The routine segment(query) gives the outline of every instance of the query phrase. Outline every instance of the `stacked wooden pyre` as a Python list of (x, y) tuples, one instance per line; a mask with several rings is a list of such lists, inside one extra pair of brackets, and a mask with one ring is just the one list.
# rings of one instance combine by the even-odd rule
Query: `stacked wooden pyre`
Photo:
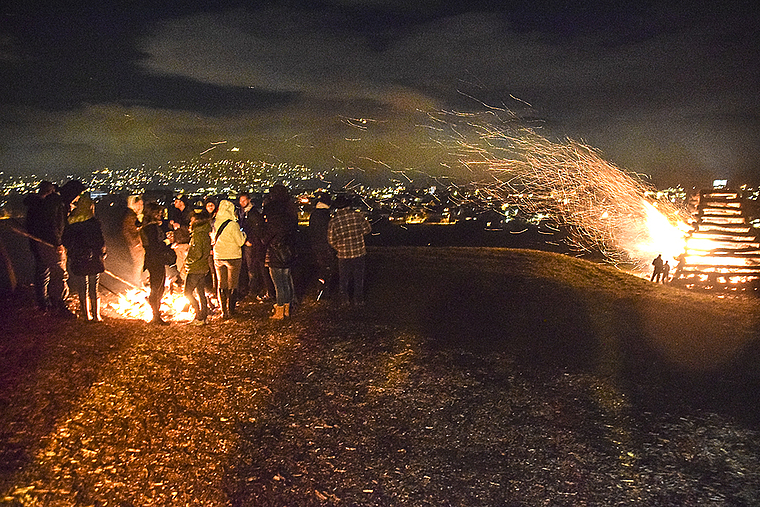
[(737, 290), (756, 289), (760, 280), (760, 243), (757, 237), (757, 232), (749, 223), (743, 207), (743, 200), (738, 192), (713, 190), (701, 192), (693, 231), (687, 236), (685, 253), (679, 258), (673, 282), (689, 287), (722, 290)]

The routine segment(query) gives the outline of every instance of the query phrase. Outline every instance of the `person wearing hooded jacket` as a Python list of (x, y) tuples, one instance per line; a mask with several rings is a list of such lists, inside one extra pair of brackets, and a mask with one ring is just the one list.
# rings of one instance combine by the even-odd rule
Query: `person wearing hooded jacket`
[(214, 223), (214, 230), (212, 230), (214, 262), (218, 283), (218, 296), (222, 309), (223, 319), (234, 315), (236, 302), (232, 292), (237, 289), (238, 279), (242, 261), (242, 246), (246, 240), (245, 234), (241, 229), (237, 221), (234, 203), (228, 200), (221, 200)]
[[(189, 226), (190, 236), (189, 248), (184, 263), (182, 272), (185, 279), (184, 294), (190, 303), (195, 313), (195, 318), (190, 325), (205, 325), (208, 314), (208, 306), (206, 296), (206, 277), (209, 271), (209, 264), (208, 259), (211, 252), (210, 220), (212, 216), (204, 209), (191, 213)], [(197, 300), (194, 295), (195, 291), (199, 295)]]
[(81, 316), (86, 321), (97, 322), (101, 321), (99, 306), (99, 278), (101, 273), (105, 271), (104, 262), (106, 251), (105, 243), (100, 222), (94, 215), (95, 207), (88, 193), (84, 193), (79, 197), (62, 233), (62, 243), (67, 252), (68, 270), (71, 275), (71, 281), (78, 296)]

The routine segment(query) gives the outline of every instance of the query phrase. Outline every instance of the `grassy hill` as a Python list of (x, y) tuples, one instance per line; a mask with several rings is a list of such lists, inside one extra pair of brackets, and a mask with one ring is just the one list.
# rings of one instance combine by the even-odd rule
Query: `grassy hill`
[(241, 305), (239, 317), (198, 328), (176, 325), (161, 329), (139, 322), (110, 319), (100, 326), (41, 318), (20, 298), (6, 301), (0, 324), (0, 493), (9, 505), (472, 505), (752, 505), (760, 492), (760, 376), (758, 372), (758, 301), (752, 297), (720, 298), (655, 284), (611, 268), (556, 254), (524, 250), (461, 248), (372, 248), (368, 258), (367, 307), (342, 310), (306, 297), (291, 320), (281, 323), (266, 319), (271, 307), (248, 301)]
[(534, 360), (538, 358), (567, 367), (600, 371), (617, 368), (620, 361), (655, 363), (671, 369), (695, 373), (730, 368), (753, 352), (759, 332), (758, 301), (751, 296), (725, 297), (654, 284), (611, 267), (557, 254), (528, 250), (465, 248), (417, 249), (412, 247), (374, 250), (369, 269), (373, 296), (385, 313), (390, 313), (393, 320), (415, 325), (428, 334), (433, 344), (509, 352)]

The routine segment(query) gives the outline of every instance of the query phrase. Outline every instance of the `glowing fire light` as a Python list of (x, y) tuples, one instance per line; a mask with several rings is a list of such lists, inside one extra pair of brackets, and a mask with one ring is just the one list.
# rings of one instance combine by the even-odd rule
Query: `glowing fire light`
[[(119, 294), (116, 302), (110, 304), (109, 307), (118, 314), (126, 318), (148, 321), (152, 320), (153, 314), (148, 302), (149, 290), (136, 288), (123, 293)], [(181, 322), (184, 321), (190, 321), (195, 317), (187, 299), (183, 294), (171, 293), (167, 291), (164, 295), (161, 302), (161, 311), (162, 317), (166, 320)]]
[(434, 119), (449, 125), (454, 133), (455, 152), (462, 164), (475, 174), (483, 174), (489, 181), (483, 184), (485, 192), (498, 202), (516, 202), (529, 213), (544, 213), (566, 226), (571, 234), (570, 240), (577, 248), (585, 250), (597, 249), (613, 261), (632, 262), (644, 270), (656, 255), (663, 254), (664, 259), (674, 259), (684, 251), (686, 233), (690, 229), (686, 222), (687, 213), (668, 201), (651, 202), (645, 196), (653, 187), (604, 160), (593, 148), (569, 139), (562, 142), (550, 141), (510, 116), (509, 128), (494, 127), (491, 123), (500, 111), (490, 110), (486, 122), (474, 114), (444, 113)]

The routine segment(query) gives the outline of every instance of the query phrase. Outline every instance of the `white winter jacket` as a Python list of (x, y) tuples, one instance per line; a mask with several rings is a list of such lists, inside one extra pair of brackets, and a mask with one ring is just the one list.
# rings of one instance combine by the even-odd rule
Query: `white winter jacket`
[[(219, 205), (218, 211), (214, 221), (214, 228), (212, 231), (212, 239), (214, 259), (226, 260), (239, 259), (242, 257), (242, 246), (246, 240), (246, 235), (241, 229), (236, 219), (235, 208), (233, 203), (227, 200), (222, 200)], [(221, 227), (227, 220), (231, 222), (227, 224), (217, 238), (217, 229)]]

